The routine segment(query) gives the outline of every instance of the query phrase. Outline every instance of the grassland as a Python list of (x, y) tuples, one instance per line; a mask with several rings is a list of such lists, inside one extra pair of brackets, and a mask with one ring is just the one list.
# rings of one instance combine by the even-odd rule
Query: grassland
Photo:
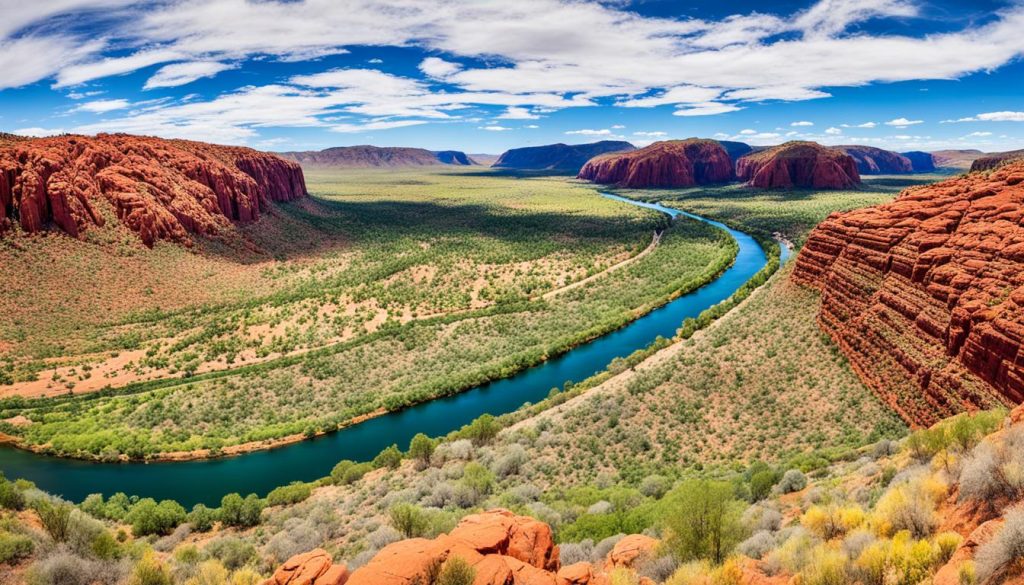
[[(371, 414), (450, 393), (510, 373), (616, 327), (678, 293), (706, 282), (730, 262), (736, 246), (723, 232), (690, 220), (676, 222), (651, 250), (652, 233), (667, 226), (663, 216), (599, 197), (591, 188), (559, 178), (520, 178), (482, 173), (360, 172), (309, 175), (314, 201), (280, 206), (274, 217), (239, 234), (241, 253), (236, 242), (209, 242), (197, 255), (201, 264), (217, 252), (244, 267), (250, 291), (224, 288), (192, 305), (181, 292), (168, 295), (182, 306), (142, 302), (126, 314), (41, 330), (38, 335), (17, 335), (8, 371), (11, 395), (47, 396), (37, 400), (8, 399), (0, 416), (18, 422), (4, 427), (28, 446), (63, 455), (112, 459), (188, 454), (213, 455), (240, 445), (267, 446), (273, 441), (321, 433)], [(51, 340), (70, 331), (82, 331), (57, 348)], [(601, 274), (577, 289), (571, 283)], [(185, 254), (157, 247), (165, 255)]]

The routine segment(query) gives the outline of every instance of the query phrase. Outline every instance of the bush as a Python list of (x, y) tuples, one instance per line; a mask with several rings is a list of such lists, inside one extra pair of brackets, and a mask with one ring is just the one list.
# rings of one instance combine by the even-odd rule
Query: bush
[(357, 464), (353, 461), (345, 459), (338, 462), (333, 468), (330, 474), (330, 477), (333, 483), (341, 485), (345, 476), (349, 469)]
[(409, 447), (408, 456), (418, 462), (423, 466), (429, 465), (431, 457), (435, 450), (436, 443), (426, 435), (422, 433), (418, 433), (412, 439)]
[(0, 563), (12, 564), (17, 561), (31, 555), (34, 549), (34, 544), (31, 538), (23, 535), (6, 532), (0, 532)]
[(159, 560), (152, 551), (147, 551), (138, 562), (133, 570), (129, 585), (172, 585), (172, 580), (170, 572), (166, 565)]
[(577, 543), (563, 543), (559, 545), (561, 565), (566, 566), (580, 562), (591, 562), (593, 559), (594, 545), (593, 540), (587, 539)]
[(735, 497), (731, 483), (705, 480), (689, 480), (665, 496), (663, 511), (664, 515), (663, 524), (669, 535), (666, 542), (677, 558), (684, 560), (707, 559), (720, 564), (732, 549), (743, 537), (741, 518), (743, 506)]
[(406, 538), (412, 538), (425, 535), (429, 524), (429, 520), (425, 512), (417, 506), (406, 503), (401, 503), (392, 507), (389, 511), (389, 516), (393, 527)]
[(380, 452), (372, 461), (372, 468), (381, 468), (396, 469), (401, 465), (402, 455), (397, 445), (393, 444)]
[(488, 414), (484, 414), (462, 428), (459, 433), (459, 437), (470, 439), (474, 445), (482, 445), (490, 443), (497, 435), (501, 428), (493, 415)]
[(758, 472), (751, 476), (750, 483), (750, 498), (752, 502), (757, 502), (766, 498), (770, 495), (772, 488), (780, 481), (780, 476), (777, 471), (769, 470)]
[[(112, 579), (105, 578), (103, 568), (99, 563), (93, 562), (75, 555), (62, 548), (60, 548), (32, 566), (27, 577), (28, 582), (32, 585), (93, 585), (97, 583), (113, 583), (119, 575)], [(150, 585), (143, 583), (139, 585)]]
[(267, 497), (267, 505), (274, 506), (293, 504), (306, 500), (312, 493), (312, 486), (307, 483), (297, 481), (285, 486), (277, 487), (269, 493)]
[(186, 520), (187, 516), (186, 512), (182, 506), (173, 500), (163, 500), (159, 504), (151, 498), (145, 498), (135, 503), (125, 518), (126, 522), (131, 525), (133, 534), (137, 536), (141, 536), (153, 534), (164, 535), (171, 533), (175, 528)]
[(640, 493), (648, 497), (652, 497), (656, 499), (661, 499), (668, 491), (671, 487), (671, 481), (666, 477), (659, 475), (652, 475), (644, 478), (640, 485), (639, 489)]
[(45, 530), (56, 543), (64, 542), (68, 538), (72, 512), (74, 508), (70, 503), (58, 500), (54, 501), (44, 498), (40, 498), (34, 503), (34, 507)]
[(450, 557), (443, 565), (435, 582), (438, 585), (472, 585), (477, 571), (466, 561), (459, 557)]
[(471, 462), (465, 466), (461, 483), (478, 496), (484, 496), (490, 494), (493, 488), (495, 481), (494, 475), (485, 467), (476, 462)]
[(876, 531), (882, 536), (890, 536), (900, 531), (906, 531), (918, 538), (930, 535), (936, 524), (936, 505), (947, 494), (945, 485), (931, 477), (922, 476), (890, 488), (881, 498), (875, 508), (873, 522)]
[(521, 467), (528, 459), (527, 454), (523, 447), (517, 444), (509, 446), (506, 453), (491, 466), (494, 473), (498, 478), (503, 479), (509, 476), (519, 474)]
[(8, 480), (0, 472), (0, 508), (12, 510), (20, 510), (24, 509), (26, 502), (23, 492), (19, 489), (15, 483)]
[(748, 557), (759, 560), (765, 555), (777, 546), (774, 536), (769, 532), (765, 530), (760, 530), (744, 541), (737, 545), (737, 551)]
[(250, 543), (239, 538), (230, 536), (224, 537), (211, 541), (204, 549), (207, 554), (219, 560), (227, 569), (234, 570), (240, 568), (248, 563), (257, 557), (257, 552), (254, 546)]
[(787, 494), (803, 490), (807, 485), (807, 479), (802, 471), (795, 469), (787, 470), (777, 485), (779, 492), (783, 494)]
[(249, 527), (259, 524), (264, 502), (254, 494), (250, 494), (243, 499), (238, 493), (227, 494), (222, 499), (220, 513), (220, 519), (227, 526)]
[(211, 559), (204, 562), (199, 565), (194, 576), (188, 581), (188, 585), (228, 585), (229, 571), (217, 560)]
[(1004, 522), (998, 534), (987, 543), (979, 547), (975, 558), (976, 570), (978, 581), (982, 583), (1002, 574), (1014, 561), (1024, 558), (1024, 506), (1019, 506), (1008, 511), (1004, 517)]
[(802, 576), (801, 585), (845, 585), (851, 581), (847, 576), (845, 556), (838, 552), (824, 547), (818, 547), (813, 553), (811, 561)]
[(218, 515), (217, 511), (202, 504), (196, 504), (188, 515), (187, 520), (193, 529), (198, 532), (206, 532), (212, 529), (214, 522), (218, 520)]

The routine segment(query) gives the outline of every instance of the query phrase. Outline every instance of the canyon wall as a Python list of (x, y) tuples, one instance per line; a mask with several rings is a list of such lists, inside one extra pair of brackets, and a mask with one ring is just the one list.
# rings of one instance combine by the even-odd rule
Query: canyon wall
[(924, 426), (956, 412), (1024, 402), (1024, 226), (1024, 162), (1010, 162), (989, 173), (977, 173), (931, 185), (908, 189), (888, 204), (832, 215), (812, 231), (797, 260), (792, 279), (821, 290), (820, 325), (838, 344), (862, 379), (908, 420)]
[(0, 233), (17, 223), (25, 233), (39, 232), (51, 225), (74, 237), (81, 237), (88, 227), (105, 225), (104, 205), (149, 247), (158, 239), (191, 244), (190, 234), (214, 235), (233, 222), (255, 222), (272, 201), (291, 201), (307, 195), (301, 167), (291, 161), (247, 148), (117, 134), (101, 134), (94, 137), (71, 135), (0, 143)]
[(898, 153), (874, 147), (858, 145), (832, 147), (849, 155), (854, 159), (859, 173), (863, 175), (882, 174), (903, 174), (915, 172), (912, 161), (907, 157)]
[(716, 141), (700, 139), (657, 142), (641, 149), (629, 152), (602, 155), (590, 159), (579, 172), (578, 178), (629, 188), (662, 188), (681, 187), (726, 182), (733, 178), (733, 167), (731, 158), (723, 146)]

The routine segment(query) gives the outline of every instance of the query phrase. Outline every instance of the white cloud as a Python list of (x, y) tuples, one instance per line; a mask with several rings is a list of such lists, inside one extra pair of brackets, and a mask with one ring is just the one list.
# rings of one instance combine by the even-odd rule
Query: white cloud
[(807, 127), (814, 126), (814, 123), (809, 121), (798, 121), (790, 124), (790, 126), (795, 127)]
[(848, 124), (842, 124), (841, 127), (846, 128), (861, 128), (868, 129), (875, 128), (878, 124), (872, 121), (863, 123), (854, 125)]
[(682, 107), (673, 112), (673, 115), (686, 117), (693, 116), (700, 116), (713, 115), (738, 111), (744, 108), (730, 104), (726, 104), (714, 102), (704, 102), (706, 103), (696, 104), (692, 106)]
[(92, 113), (104, 113), (128, 108), (131, 104), (127, 99), (106, 99), (104, 100), (96, 100), (83, 103), (74, 108), (72, 111), (77, 112), (82, 111)]
[(143, 89), (151, 89), (163, 87), (174, 87), (187, 84), (202, 78), (211, 77), (223, 71), (235, 68), (235, 65), (214, 61), (196, 61), (192, 62), (171, 64), (163, 67), (147, 80)]
[(742, 135), (754, 135), (758, 134), (758, 131), (751, 129), (743, 129), (745, 130), (741, 130), (739, 134)]
[(991, 132), (973, 132), (963, 137), (964, 138), (985, 137), (989, 137), (994, 134)]
[(614, 133), (609, 129), (579, 129), (581, 130), (568, 131), (564, 133), (567, 135), (600, 136), (608, 136)]
[(614, 129), (624, 129), (625, 127), (626, 126), (619, 124), (615, 124), (617, 125), (613, 125), (609, 128)]
[(523, 128), (528, 129), (537, 129), (541, 127), (535, 124), (530, 124), (528, 125), (523, 126)]
[(640, 131), (638, 132), (633, 132), (633, 136), (638, 136), (655, 138), (664, 137), (668, 135), (668, 133), (663, 131)]
[(385, 62), (382, 59), (378, 58), (372, 58), (367, 61), (368, 63), (373, 64), (381, 64)]
[(375, 121), (359, 124), (337, 124), (330, 127), (330, 131), (342, 133), (355, 133), (378, 130), (383, 130), (413, 126), (428, 123), (423, 120), (398, 120), (396, 121)]
[(13, 130), (12, 133), (19, 136), (40, 137), (52, 136), (65, 133), (65, 130), (57, 128), (57, 129), (50, 128), (52, 129), (37, 127), (30, 127), (26, 128), (21, 128)]
[(835, 127), (831, 127), (825, 130), (825, 135), (831, 135), (833, 136), (842, 134), (842, 130), (839, 128)]
[(497, 117), (497, 119), (512, 119), (531, 120), (540, 119), (539, 115), (532, 113), (529, 109), (521, 107), (512, 106), (507, 108), (505, 112)]
[(902, 117), (885, 122), (885, 125), (894, 127), (899, 128), (904, 128), (915, 125), (921, 124), (924, 122), (921, 120), (912, 120)]
[(505, 127), (498, 125), (491, 125), (487, 126), (478, 127), (477, 129), (495, 132), (500, 132), (512, 130), (512, 128)]
[(434, 57), (428, 57), (420, 63), (419, 68), (422, 72), (431, 77), (438, 78), (445, 78), (457, 72), (462, 69), (461, 65), (438, 58)]
[(954, 120), (944, 120), (943, 123), (958, 122), (1024, 122), (1024, 112), (1018, 111), (1000, 111), (996, 112), (982, 113), (975, 116), (962, 118)]

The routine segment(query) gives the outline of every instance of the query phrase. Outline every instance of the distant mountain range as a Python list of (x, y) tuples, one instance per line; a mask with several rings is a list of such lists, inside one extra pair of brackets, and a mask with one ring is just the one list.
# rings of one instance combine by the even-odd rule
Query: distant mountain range
[(432, 151), (420, 148), (402, 147), (380, 147), (367, 145), (345, 147), (334, 147), (319, 151), (281, 152), (280, 156), (309, 167), (340, 168), (382, 168), (448, 165), (459, 166), (468, 166), (477, 164), (462, 151)]
[(574, 145), (561, 144), (563, 143), (540, 146), (511, 149), (503, 153), (492, 166), (496, 168), (526, 170), (563, 171), (576, 174), (587, 161), (596, 156), (614, 152), (624, 152), (636, 150), (631, 143), (623, 141), (600, 141), (594, 143)]

